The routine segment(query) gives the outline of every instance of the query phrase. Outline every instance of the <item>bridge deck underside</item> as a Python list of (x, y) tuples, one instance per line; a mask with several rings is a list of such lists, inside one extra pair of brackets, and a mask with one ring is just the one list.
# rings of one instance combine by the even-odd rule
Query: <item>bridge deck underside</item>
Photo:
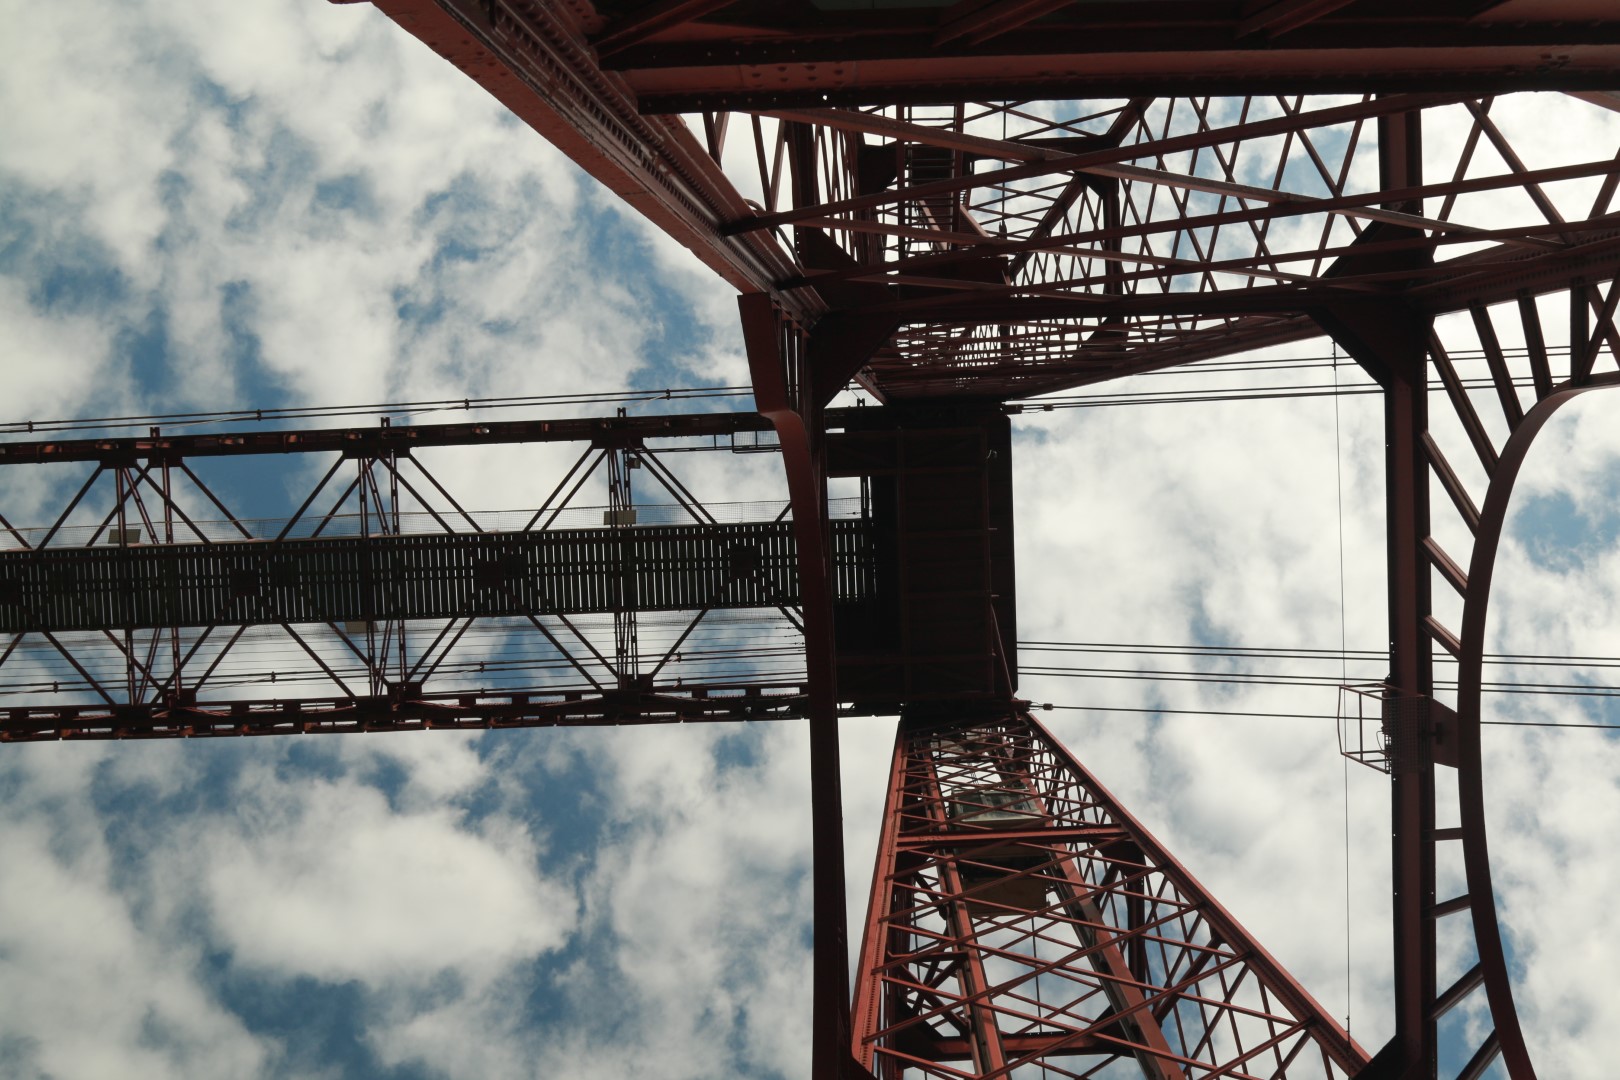
[[(778, 607), (798, 604), (796, 553), (791, 521), (760, 523), (299, 539), (226, 543), (83, 548), (0, 553), (0, 632), (136, 629), (155, 627), (430, 619), (462, 617)], [(836, 521), (832, 530), (840, 599), (856, 599), (871, 589), (870, 528), (864, 521)]]

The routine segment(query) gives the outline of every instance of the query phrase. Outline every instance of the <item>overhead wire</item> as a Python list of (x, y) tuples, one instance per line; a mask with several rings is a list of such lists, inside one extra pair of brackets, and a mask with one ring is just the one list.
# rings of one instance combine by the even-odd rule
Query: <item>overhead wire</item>
[[(1024, 642), (1021, 647), (1029, 651), (1087, 652), (1232, 660), (1339, 660), (1341, 671), (1337, 684), (1323, 677), (1284, 672), (1156, 670), (1051, 665), (1022, 667), (1020, 672), (1031, 675), (1245, 685), (1326, 686), (1347, 684), (1349, 662), (1381, 660), (1385, 654), (1372, 650), (1349, 650), (1344, 643), (1342, 462), (1337, 474), (1341, 537), (1341, 648), (1335, 653), (1325, 650), (1195, 646), (1138, 646), (1109, 643)], [(197, 424), (239, 420), (281, 420), (391, 412), (424, 412), (571, 404), (738, 397), (752, 393), (749, 387), (720, 386), (602, 393), (373, 403), (356, 405), (157, 414), (0, 424), (0, 431), (71, 430), (76, 427), (136, 426), (157, 422)], [(1168, 401), (1219, 401), (1282, 396), (1334, 396), (1336, 440), (1339, 432), (1338, 394), (1379, 392), (1377, 385), (1343, 386), (1339, 381), (1337, 348), (1327, 357), (1224, 359), (1143, 374), (1158, 377), (1330, 368), (1332, 382), (1288, 387), (1264, 386), (1215, 391), (1192, 389), (1138, 393), (1077, 395), (1030, 400), (1021, 407), (1026, 411)], [(1506, 680), (1484, 684), (1488, 692), (1601, 697), (1620, 696), (1620, 688)], [(1620, 658), (1502, 654), (1487, 657), (1485, 663), (1582, 668), (1620, 668)], [(492, 662), (513, 670), (542, 662), (542, 653), (491, 661), (493, 646), (485, 645), (482, 653), (455, 663), (488, 668)], [(224, 665), (220, 675), (250, 681), (271, 656), (259, 655), (257, 665)], [(122, 667), (122, 651), (109, 642), (100, 647), (104, 658)], [(736, 656), (763, 660), (775, 653), (739, 651)], [(467, 646), (478, 645), (482, 626), (469, 631)], [(279, 650), (282, 656), (304, 655), (301, 649), (288, 645)], [(1458, 350), (1451, 354), (1455, 361), (1478, 358), (1468, 351)], [(1465, 380), (1481, 388), (1493, 385), (1488, 379)], [(492, 634), (510, 635), (510, 628), (493, 628)], [(696, 649), (685, 649), (683, 655), (697, 656)], [(14, 684), (0, 683), (1, 694)]]
[[(1306, 687), (1336, 689), (1346, 684), (1337, 680), (1277, 673), (1237, 673), (1214, 674), (1192, 671), (1091, 668), (1031, 667), (1020, 665), (1019, 672), (1024, 675), (1064, 678), (1090, 678), (1111, 680), (1234, 686)], [(1564, 697), (1620, 698), (1620, 687), (1559, 683), (1511, 682), (1482, 683), (1482, 691), (1493, 693)], [(1435, 680), (1436, 689), (1457, 689), (1457, 681)]]
[(713, 386), (581, 393), (378, 402), (327, 406), (290, 406), (270, 408), (242, 408), (113, 416), (0, 422), (0, 434), (47, 433), (80, 430), (102, 430), (154, 426), (180, 427), (224, 423), (247, 423), (317, 419), (384, 414), (392, 416), (586, 404), (617, 404), (753, 397), (751, 386)]
[[(193, 411), (68, 418), (0, 421), (0, 434), (33, 434), (159, 426), (190, 427), (224, 423), (262, 423), (376, 415), (403, 416), (504, 409), (596, 405), (644, 404), (665, 401), (713, 400), (752, 398), (752, 386), (723, 385), (549, 394), (404, 400), (319, 406), (247, 407)], [(1334, 382), (1247, 388), (1079, 394), (1033, 398), (1009, 407), (1023, 413), (1129, 404), (1245, 400), (1379, 393), (1377, 384), (1340, 385), (1337, 380), (1337, 357), (1331, 354), (1294, 357), (1220, 358), (1137, 374), (1134, 378), (1165, 379), (1217, 374), (1333, 369)], [(1454, 363), (1486, 358), (1483, 350), (1456, 350), (1448, 354)], [(1483, 389), (1495, 385), (1488, 379), (1463, 380), (1466, 389)], [(1527, 352), (1521, 347), (1502, 350), (1509, 359)], [(1528, 379), (1514, 379), (1514, 385), (1532, 385)]]
[[(1375, 650), (1282, 649), (1249, 647), (1047, 642), (1020, 642), (1022, 651), (1096, 652), (1126, 658), (1157, 656), (1239, 660), (1297, 658), (1313, 662), (1340, 662), (1339, 678), (1274, 671), (1214, 671), (1061, 665), (1020, 665), (1021, 675), (1215, 685), (1339, 688), (1348, 682), (1348, 661), (1383, 659)], [(784, 624), (778, 628), (778, 643), (690, 643), (674, 654), (677, 665), (698, 665), (706, 677), (734, 679), (783, 676), (801, 672), (802, 646)], [(515, 675), (571, 668), (573, 662), (548, 647), (513, 652), (509, 639), (522, 625), (470, 628), (468, 645), (440, 663), (439, 674)], [(253, 652), (238, 663), (224, 665), (212, 681), (222, 685), (242, 685), (273, 678), (277, 681), (325, 677), (317, 667), (279, 663), (306, 655), (284, 639), (273, 649)], [(1481, 689), (1494, 693), (1605, 698), (1620, 697), (1620, 687), (1573, 683), (1548, 683), (1520, 679), (1486, 682)], [(1486, 663), (1524, 667), (1551, 665), (1600, 669), (1620, 667), (1620, 658), (1551, 654), (1489, 654)], [(1260, 718), (1338, 719), (1330, 714), (1100, 706), (1064, 706), (1089, 711), (1176, 715), (1241, 716)], [(92, 639), (72, 647), (91, 671), (124, 670), (123, 650), (114, 642)], [(50, 679), (41, 673), (26, 678), (0, 683), (0, 696), (42, 691), (48, 684), (59, 693), (89, 689), (79, 678)], [(1616, 728), (1620, 725), (1537, 721), (1486, 720), (1496, 726)], [(333, 668), (343, 677), (364, 678), (366, 669), (351, 664), (352, 655), (334, 649), (339, 661)], [(648, 626), (651, 639), (673, 642), (679, 621)], [(21, 647), (49, 659), (52, 649), (45, 642), (28, 642)], [(1454, 688), (1455, 681), (1439, 680), (1439, 689)]]
[[(1198, 684), (1336, 687), (1349, 684), (1349, 662), (1380, 665), (1388, 659), (1385, 651), (1366, 649), (1324, 649), (1251, 646), (1080, 642), (1029, 640), (1019, 642), (1020, 653), (1075, 653), (1138, 659), (1152, 657), (1231, 662), (1292, 660), (1339, 664), (1338, 680), (1324, 676), (1271, 671), (1219, 671), (1143, 669), (1122, 666), (1088, 667), (1069, 665), (1020, 665), (1020, 673), (1035, 676), (1181, 682)], [(1522, 668), (1552, 667), (1598, 671), (1620, 669), (1620, 657), (1548, 653), (1489, 653), (1483, 659), (1486, 665)], [(1481, 689), (1489, 693), (1600, 698), (1620, 697), (1620, 687), (1567, 682), (1555, 683), (1515, 679), (1484, 682)], [(1249, 713), (1214, 710), (1133, 708), (1105, 706), (1067, 706), (1085, 711), (1178, 715), (1207, 715), (1313, 719), (1339, 719), (1325, 713)], [(1620, 724), (1537, 721), (1482, 720), (1491, 726), (1555, 727), (1620, 730)], [(1438, 689), (1455, 689), (1456, 680), (1436, 680)], [(1365, 681), (1375, 683), (1381, 680), (1371, 675)], [(1448, 655), (1436, 659), (1454, 663)]]
[[(1198, 403), (1338, 397), (1382, 393), (1382, 387), (1370, 382), (1364, 385), (1353, 385), (1318, 383), (1289, 386), (1262, 386), (1226, 390), (1188, 389), (1169, 391), (1102, 392), (1036, 399), (1023, 403), (1019, 411), (1020, 415), (1071, 409), (1156, 404)], [(1468, 378), (1458, 380), (1464, 390), (1493, 389), (1497, 384), (1487, 378)], [(1528, 387), (1534, 385), (1529, 378), (1516, 378), (1511, 380), (1513, 387)], [(1433, 381), (1430, 390), (1444, 389), (1442, 382)]]
[[(1023, 640), (1018, 642), (1021, 651), (1088, 652), (1142, 656), (1177, 656), (1234, 659), (1263, 658), (1337, 661), (1343, 655), (1351, 660), (1382, 661), (1387, 659), (1387, 652), (1373, 649), (1344, 650), (1283, 647), (1180, 644), (1156, 644)], [(1483, 659), (1486, 664), (1620, 668), (1620, 657), (1613, 657), (1543, 653), (1486, 653)], [(1436, 661), (1455, 663), (1449, 656), (1441, 656)]]
[[(1339, 607), (1341, 686), (1349, 683), (1348, 668), (1346, 578), (1345, 564), (1342, 428), (1338, 393), (1338, 350), (1336, 339), (1332, 344), (1333, 363), (1332, 367), (1335, 392), (1333, 399)], [(1347, 1039), (1351, 1032), (1352, 979), (1351, 874), (1351, 825), (1348, 759), (1341, 748), (1344, 873), (1344, 963), (1346, 990), (1346, 1010), (1345, 1027)]]
[[(1184, 709), (1141, 707), (1123, 707), (1043, 703), (1036, 707), (1042, 710), (1075, 711), (1186, 716), (1337, 721), (1340, 717), (1335, 714), (1240, 711), (1205, 709)], [(1518, 721), (1481, 719), (1480, 724), (1490, 726), (1541, 728), (1564, 728), (1620, 731), (1620, 724), (1588, 723), (1557, 721)]]
[[(681, 640), (691, 618), (674, 613), (648, 613), (642, 637), (647, 657), (668, 657), (666, 671), (684, 682), (741, 682), (802, 677), (802, 644), (784, 616), (763, 611), (711, 612), (695, 636)], [(482, 675), (484, 683), (504, 685), (516, 676), (585, 668), (612, 679), (614, 673), (583, 644), (572, 658), (539, 639), (528, 624), (513, 620), (501, 625), (474, 624), (465, 631), (452, 655), (439, 657), (435, 676)], [(330, 681), (326, 670), (313, 665), (305, 649), (273, 625), (249, 628), (258, 640), (233, 644), (223, 657), (218, 652), (230, 642), (225, 636), (191, 663), (192, 670), (203, 670), (217, 658), (222, 661), (209, 676), (209, 685), (232, 686)], [(26, 638), (17, 651), (20, 659), (31, 659), (37, 671), (0, 683), (0, 697), (43, 692), (70, 693), (94, 692), (80, 671), (70, 673), (51, 642)], [(98, 633), (66, 644), (82, 668), (105, 687), (120, 686), (129, 670), (123, 644)], [(305, 628), (300, 635), (339, 679), (365, 681), (371, 672), (328, 627)], [(587, 634), (604, 632), (608, 619), (587, 616), (570, 622)], [(436, 630), (424, 627), (412, 631), (410, 641), (429, 642)], [(134, 641), (137, 659), (150, 648), (152, 638)], [(605, 640), (596, 643), (597, 651), (612, 657), (613, 646)], [(347, 635), (364, 652), (367, 646), (365, 634)], [(747, 640), (737, 639), (735, 630), (743, 626), (751, 627)], [(767, 620), (775, 623), (762, 639), (758, 627)], [(183, 647), (189, 648), (199, 633), (183, 635)]]
[[(1332, 379), (1298, 384), (1219, 388), (1189, 387), (1173, 390), (1097, 391), (1032, 398), (1012, 406), (1012, 410), (1023, 416), (1058, 410), (1155, 404), (1223, 402), (1253, 400), (1351, 396), (1380, 393), (1382, 388), (1371, 380), (1346, 385), (1339, 380), (1339, 363), (1336, 346), (1329, 355), (1296, 358), (1258, 357), (1251, 360), (1225, 358), (1140, 373), (1134, 379), (1187, 379), (1201, 375), (1330, 369)], [(1494, 389), (1497, 384), (1488, 376), (1459, 379), (1463, 390)], [(1483, 349), (1447, 352), (1453, 363), (1488, 359)], [(1525, 347), (1503, 348), (1503, 356), (1509, 360), (1529, 355)], [(1515, 388), (1533, 387), (1533, 378), (1519, 375), (1510, 380)], [(1447, 389), (1442, 380), (1430, 379), (1429, 390)]]

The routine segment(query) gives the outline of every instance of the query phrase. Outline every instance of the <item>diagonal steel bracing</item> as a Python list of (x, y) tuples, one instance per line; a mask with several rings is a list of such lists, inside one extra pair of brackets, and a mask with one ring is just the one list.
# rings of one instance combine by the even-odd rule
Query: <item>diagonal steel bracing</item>
[[(719, 538), (714, 520), (640, 449), (634, 422), (309, 434), (306, 448), (278, 434), (0, 446), (0, 462), (82, 460), (99, 466), (48, 530), (0, 518), (8, 544), (0, 607), (17, 626), (0, 659), (55, 695), (68, 677), (83, 701), (7, 710), (0, 738), (114, 738), (799, 716), (810, 718), (815, 869), (815, 1077), (1094, 1075), (1116, 1063), (1151, 1077), (1350, 1075), (1423, 1080), (1438, 1075), (1443, 1040), (1467, 1047), (1450, 1076), (1475, 1080), (1500, 1059), (1514, 1080), (1534, 1077), (1514, 1010), (1490, 881), (1480, 760), (1478, 678), (1491, 573), (1515, 473), (1537, 431), (1566, 400), (1619, 382), (1620, 143), (1613, 126), (1620, 15), (1581, 0), (1394, 5), (1364, 0), (1187, 0), (1163, 4), (997, 0), (944, 4), (560, 3), (526, 0), (374, 0), (740, 291), (760, 415), (721, 422), (779, 432), (794, 518), (767, 524), (791, 539), (802, 619), (776, 566), (739, 558), (688, 590), (673, 647), (641, 664), (650, 583), (599, 572), (597, 554), (626, 561), (631, 464), (643, 464), (694, 519), (681, 544)], [(1010, 701), (1015, 674), (992, 629), (974, 660), (1002, 663), (1001, 707), (934, 689), (933, 718), (903, 724), (851, 1022), (846, 1008), (837, 716), (848, 708), (833, 610), (850, 542), (826, 516), (828, 404), (852, 379), (880, 402), (1003, 401), (1315, 337), (1326, 330), (1379, 380), (1387, 402), (1391, 676), (1376, 688), (1381, 759), (1393, 779), (1397, 1037), (1370, 1061), (1083, 768)], [(373, 588), (348, 609), (326, 602), (313, 632), (212, 534), (198, 508), (225, 515), (244, 551), (258, 543), (187, 464), (210, 455), (316, 448), (342, 454), (273, 541), (289, 552), (357, 504), (361, 539), (338, 542)], [(516, 537), (484, 526), (414, 456), (428, 445), (566, 436), (593, 442)], [(618, 580), (612, 643), (599, 646), (576, 610), (524, 591), (527, 548), (602, 466), (615, 481), (610, 537), (561, 539), (596, 553), (558, 580)], [(782, 605), (804, 665), (793, 679), (685, 684), (667, 677), (715, 614), (745, 603)], [(564, 690), (481, 686), (435, 695), (422, 685), (450, 670), (487, 609), (523, 615), (522, 634), (572, 681)], [(251, 625), (283, 631), (329, 692), (211, 703)], [(436, 607), (423, 635), (381, 582), (420, 567), (402, 554), (401, 501), (420, 507), (467, 589)], [(1506, 94), (1555, 90), (1557, 115), (1579, 144), (1554, 161), (1504, 119)], [(1435, 928), (1466, 913), (1480, 962), (1460, 972), (1438, 969)], [(83, 529), (111, 546), (65, 555), (104, 471), (117, 492)], [(1435, 896), (1436, 852), (1462, 845), (1467, 891)], [(169, 586), (186, 558), (209, 563), (229, 597)], [(1460, 827), (1436, 828), (1437, 776), (1456, 769)], [(1435, 696), (1435, 647), (1460, 664), (1456, 699)], [(70, 561), (100, 567), (96, 586), (51, 590)], [(101, 660), (57, 629), (92, 629)], [(696, 434), (713, 418), (665, 418), (669, 428)], [(167, 612), (184, 593), (195, 610), (184, 627)], [(1424, 127), (1461, 136), (1423, 144)], [(1558, 319), (1538, 297), (1565, 297)], [(1459, 1022), (1489, 1014), (1489, 1033)]]
[[(757, 433), (764, 421), (753, 414), (474, 424), (9, 443), (0, 452), (0, 463), (45, 463), (88, 472), (52, 525), (37, 530), (14, 524), (0, 553), (0, 684), (25, 700), (0, 719), (0, 739), (167, 736), (276, 731), (588, 722), (801, 715), (804, 697), (795, 528), (773, 504), (758, 507), (759, 521), (719, 520), (648, 444), (723, 448), (737, 432)], [(479, 519), (428, 466), (437, 447), (571, 440), (587, 442), (582, 461), (613, 459), (606, 507), (588, 508), (590, 469), (575, 465), (522, 525)], [(290, 519), (247, 521), (199, 473), (223, 468), (233, 456), (268, 454), (325, 463)], [(871, 573), (869, 526), (852, 517), (834, 522), (841, 598), (854, 598)], [(783, 639), (767, 647), (735, 643), (735, 626), (747, 624)], [(640, 648), (623, 648), (623, 625), (649, 620)], [(653, 480), (637, 504), (626, 478), (635, 471)]]
[(896, 744), (858, 976), (854, 1052), (879, 1080), (907, 1077), (1010, 1077), (1035, 1066), (1051, 1076), (1114, 1075), (1109, 1066), (1125, 1061), (1150, 1080), (1189, 1080), (1213, 1076), (1342, 1077), (1356, 1074), (1368, 1057), (1201, 885), (1066, 751), (1016, 702), (996, 712), (941, 708), (903, 720)]

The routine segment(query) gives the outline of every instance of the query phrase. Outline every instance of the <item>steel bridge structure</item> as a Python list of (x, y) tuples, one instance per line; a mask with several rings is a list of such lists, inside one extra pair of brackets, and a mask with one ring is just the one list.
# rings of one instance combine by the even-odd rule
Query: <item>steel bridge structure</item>
[[(814, 872), (813, 1076), (818, 1080), (1046, 1076), (1437, 1078), (1532, 1077), (1492, 890), (1480, 745), (1481, 683), (1491, 579), (1515, 479), (1538, 430), (1573, 397), (1620, 384), (1620, 9), (1602, 0), (590, 0), (372, 0), (382, 10), (734, 286), (758, 412), (0, 444), (0, 466), (76, 463), (83, 485), (48, 528), (0, 519), (0, 665), (47, 654), (81, 697), (0, 710), (0, 741), (783, 719), (809, 724)], [(1363, 1049), (1035, 717), (1018, 692), (1009, 412), (1056, 392), (1326, 336), (1376, 380), (1385, 406), (1389, 678), (1370, 692), (1380, 729), (1372, 759), (1391, 777), (1395, 1036), (1382, 1048)], [(839, 720), (851, 715), (900, 715), (871, 899), (850, 987), (839, 782)], [(570, 441), (582, 452), (526, 521), (481, 521), (428, 468), (436, 447)], [(789, 504), (724, 514), (692, 497), (664, 449), (767, 439), (783, 464)], [(331, 465), (292, 518), (263, 528), (235, 516), (202, 475), (213, 458), (316, 455)], [(1544, 160), (1499, 119), (1505, 96), (1540, 91), (1609, 140)], [(267, 634), (297, 650), (304, 693), (233, 692), (230, 658)], [(457, 643), (491, 625), (558, 678), (527, 682), (458, 664)], [(722, 664), (738, 618), (775, 620), (793, 660), (773, 676)], [(1445, 972), (1435, 944), (1440, 925), (1466, 926), (1477, 964)], [(111, 509), (97, 527), (71, 524), (96, 485), (111, 485)], [(1467, 889), (1438, 896), (1436, 862), (1460, 849)], [(639, 518), (631, 476), (673, 508), (663, 521)], [(607, 505), (569, 515), (591, 477), (608, 485)], [(1457, 661), (1456, 692), (1435, 690), (1436, 650)], [(667, 647), (644, 647), (647, 618), (675, 619)], [(858, 508), (828, 501), (837, 479), (859, 481)], [(877, 406), (830, 408), (852, 383)], [(1464, 1012), (1491, 1020), (1479, 1031), (1444, 1025)]]

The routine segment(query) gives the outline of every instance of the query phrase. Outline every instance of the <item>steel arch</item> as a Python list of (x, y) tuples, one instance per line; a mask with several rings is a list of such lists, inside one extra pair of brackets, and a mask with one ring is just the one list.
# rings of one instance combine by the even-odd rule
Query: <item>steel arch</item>
[(1495, 1028), (1495, 1037), (1512, 1080), (1535, 1080), (1536, 1074), (1525, 1044), (1513, 998), (1492, 887), (1487, 836), (1481, 746), (1481, 688), (1488, 612), (1493, 572), (1516, 478), (1538, 433), (1562, 406), (1589, 391), (1620, 386), (1620, 373), (1610, 373), (1581, 382), (1567, 381), (1530, 409), (1504, 445), (1487, 491), (1469, 567), (1469, 587), (1464, 603), (1457, 692), (1459, 801), (1462, 817), (1462, 838), (1469, 902), (1484, 983)]

